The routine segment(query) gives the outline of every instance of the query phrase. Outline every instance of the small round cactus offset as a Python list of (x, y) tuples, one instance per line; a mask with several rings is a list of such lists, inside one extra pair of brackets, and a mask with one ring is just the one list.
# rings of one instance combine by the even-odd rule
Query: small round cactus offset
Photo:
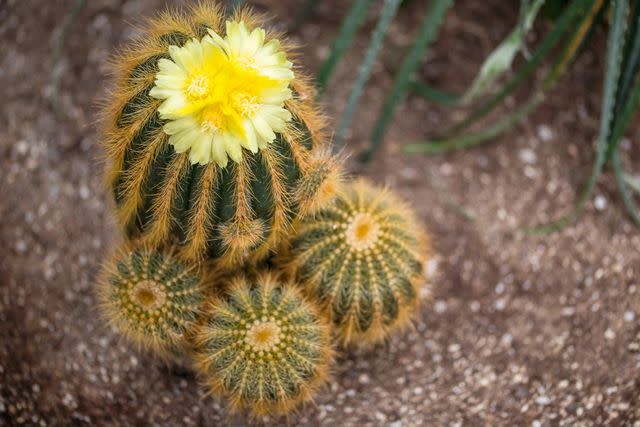
[(99, 284), (99, 292), (108, 320), (116, 324), (123, 334), (136, 343), (156, 351), (161, 355), (167, 352), (180, 351), (185, 343), (185, 334), (190, 334), (203, 300), (201, 277), (195, 269), (185, 266), (171, 253), (141, 248), (121, 249), (104, 267), (102, 278)]
[(368, 344), (380, 341), (387, 337), (390, 331), (408, 324), (419, 300), (419, 287), (424, 281), (423, 268), (428, 249), (426, 236), (409, 208), (387, 190), (376, 187), (364, 180), (358, 180), (342, 189), (333, 204), (321, 210), (314, 217), (304, 220), (292, 242), (289, 266), (289, 272), (323, 308), (331, 320), (339, 336), (345, 344)]
[(197, 336), (197, 352), (198, 365), (212, 391), (227, 397), (233, 410), (244, 409), (255, 415), (286, 413), (300, 404), (311, 399), (313, 392), (325, 383), (332, 354), (328, 324), (324, 323), (314, 306), (305, 300), (293, 285), (280, 285), (273, 275), (266, 273), (253, 280), (238, 277), (231, 285), (226, 297), (215, 300), (207, 311), (208, 316)]
[(180, 247), (181, 256), (190, 260), (200, 260), (206, 257), (219, 260), (221, 266), (236, 267), (244, 262), (261, 259), (282, 240), (294, 218), (308, 213), (332, 195), (339, 172), (323, 130), (326, 121), (314, 104), (314, 90), (290, 61), (290, 52), (278, 37), (262, 29), (259, 20), (245, 8), (225, 22), (223, 11), (211, 3), (202, 2), (183, 12), (168, 12), (149, 22), (138, 40), (125, 48), (113, 61), (117, 78), (111, 92), (102, 100), (105, 132), (105, 146), (109, 163), (108, 182), (116, 201), (119, 222), (129, 238), (138, 238), (153, 247), (174, 240)]

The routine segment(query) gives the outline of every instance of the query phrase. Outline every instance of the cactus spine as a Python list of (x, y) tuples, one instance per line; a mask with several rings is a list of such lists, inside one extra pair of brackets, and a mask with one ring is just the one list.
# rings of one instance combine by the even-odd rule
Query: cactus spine
[(232, 410), (247, 409), (255, 416), (270, 413), (285, 413), (311, 398), (312, 392), (325, 383), (332, 355), (328, 327), (319, 315), (314, 305), (306, 301), (295, 287), (288, 285), (280, 285), (276, 277), (269, 273), (265, 273), (252, 280), (242, 277), (235, 278), (226, 297), (213, 301), (207, 311), (207, 319), (198, 332), (196, 344), (198, 365), (212, 391), (228, 397)]
[(139, 345), (154, 350), (161, 355), (165, 355), (169, 352), (180, 352), (186, 342), (185, 338), (192, 330), (203, 301), (202, 275), (192, 267), (187, 267), (169, 251), (160, 251), (137, 247), (126, 247), (119, 250), (103, 267), (103, 272), (98, 288), (104, 311), (109, 321), (117, 326), (123, 334)]
[[(113, 90), (104, 100), (105, 146), (109, 162), (108, 183), (115, 197), (119, 222), (128, 237), (138, 239), (153, 247), (171, 240), (180, 247), (180, 255), (189, 260), (199, 260), (206, 257), (217, 259), (222, 267), (236, 267), (243, 262), (260, 260), (281, 241), (295, 219), (308, 213), (332, 195), (339, 170), (329, 152), (323, 129), (325, 120), (313, 104), (314, 91), (297, 70), (290, 86), (293, 96), (283, 104), (292, 118), (270, 144), (261, 143), (259, 149), (241, 149), (241, 160), (237, 160), (239, 151), (233, 151), (236, 160), (223, 166), (212, 161), (205, 164), (193, 163), (189, 154), (170, 144), (166, 126), (167, 122), (158, 111), (163, 101), (152, 96), (162, 61), (172, 59), (171, 52), (206, 38), (209, 30), (224, 35), (223, 14), (219, 8), (204, 2), (192, 7), (186, 14), (174, 12), (165, 12), (143, 29), (141, 37), (113, 61), (117, 79)], [(231, 19), (251, 29), (259, 26), (258, 19), (244, 9)], [(264, 46), (281, 48), (274, 35), (266, 33)], [(197, 85), (188, 90), (205, 90)]]
[(305, 289), (324, 309), (344, 344), (373, 343), (383, 340), (391, 330), (407, 325), (417, 304), (419, 286), (423, 280), (423, 266), (427, 252), (427, 240), (407, 206), (388, 191), (374, 186), (362, 179), (344, 187), (331, 206), (322, 209), (312, 218), (304, 219), (292, 243), (288, 271), (302, 283)]

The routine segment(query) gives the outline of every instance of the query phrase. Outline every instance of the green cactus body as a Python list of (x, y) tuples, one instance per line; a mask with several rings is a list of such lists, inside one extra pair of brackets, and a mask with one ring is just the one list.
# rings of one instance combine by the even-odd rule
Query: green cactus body
[(310, 399), (314, 391), (325, 383), (332, 354), (328, 327), (322, 320), (314, 306), (305, 300), (294, 286), (281, 286), (275, 277), (267, 273), (259, 276), (254, 280), (237, 278), (224, 298), (217, 299), (210, 305), (206, 319), (197, 336), (197, 355), (198, 365), (211, 390), (228, 398), (233, 410), (246, 409), (253, 415), (286, 413), (301, 403)]
[(192, 268), (186, 266), (169, 252), (164, 252), (142, 248), (125, 248), (118, 251), (114, 257), (103, 266), (103, 273), (98, 287), (104, 311), (109, 321), (117, 326), (123, 334), (142, 347), (149, 348), (164, 356), (182, 351), (186, 342), (186, 337), (192, 330), (203, 301), (202, 282), (201, 275)]
[[(331, 196), (338, 170), (328, 148), (323, 129), (325, 121), (313, 105), (314, 91), (297, 70), (291, 83), (292, 97), (283, 104), (292, 117), (283, 131), (276, 134), (273, 142), (261, 145), (259, 150), (242, 149), (241, 159), (222, 166), (213, 162), (205, 164), (193, 163), (187, 152), (179, 152), (170, 144), (165, 121), (157, 110), (163, 102), (151, 96), (159, 69), (159, 60), (170, 58), (170, 50), (184, 46), (191, 40), (198, 41), (211, 30), (224, 35), (221, 10), (203, 2), (185, 13), (167, 13), (152, 21), (143, 31), (143, 35), (113, 62), (118, 76), (113, 90), (104, 100), (105, 146), (109, 162), (108, 183), (115, 197), (119, 222), (129, 239), (139, 239), (151, 247), (170, 241), (179, 246), (181, 256), (189, 260), (198, 260), (206, 257), (219, 260), (222, 267), (236, 267), (242, 263), (262, 259), (282, 239), (295, 219), (304, 215)], [(233, 19), (256, 28), (256, 19), (244, 10)]]
[(320, 210), (315, 216), (302, 221), (291, 247), (289, 270), (292, 276), (303, 285), (308, 294), (320, 304), (330, 318), (338, 334), (345, 344), (365, 344), (377, 342), (386, 338), (391, 330), (407, 325), (419, 299), (419, 286), (424, 279), (422, 272), (427, 250), (427, 240), (411, 212), (404, 203), (385, 190), (374, 186), (363, 180), (359, 180), (343, 188), (332, 205)]

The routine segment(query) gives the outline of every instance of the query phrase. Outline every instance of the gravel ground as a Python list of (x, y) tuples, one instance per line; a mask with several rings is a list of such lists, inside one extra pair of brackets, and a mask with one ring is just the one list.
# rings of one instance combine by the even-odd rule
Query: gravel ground
[[(136, 33), (127, 23), (158, 11), (163, 1), (91, 0), (80, 14), (70, 34), (58, 68), (51, 69), (52, 42), (74, 1), (0, 0), (0, 84), (2, 88), (0, 158), (0, 425), (114, 425), (209, 426), (250, 424), (324, 426), (557, 426), (640, 426), (640, 281), (640, 235), (625, 215), (609, 171), (599, 181), (595, 195), (578, 222), (559, 233), (541, 237), (522, 234), (521, 227), (552, 219), (570, 208), (592, 165), (597, 128), (604, 36), (600, 31), (574, 68), (540, 110), (510, 134), (480, 148), (444, 156), (408, 157), (397, 152), (403, 143), (420, 139), (462, 114), (436, 108), (413, 96), (399, 110), (382, 152), (366, 167), (351, 160), (351, 169), (391, 186), (412, 201), (431, 233), (438, 255), (433, 261), (434, 304), (424, 306), (415, 329), (367, 352), (350, 352), (341, 356), (332, 384), (308, 407), (287, 419), (251, 421), (226, 414), (223, 403), (205, 395), (190, 372), (158, 362), (134, 350), (99, 319), (92, 287), (100, 262), (117, 239), (108, 196), (101, 184), (94, 101), (105, 85), (105, 60), (115, 47)], [(512, 2), (492, 0), (485, 4), (464, 0), (450, 14), (422, 72), (422, 80), (458, 92), (471, 81), (480, 61), (516, 21), (517, 9)], [(387, 41), (398, 49), (387, 49), (378, 62), (346, 146), (355, 153), (367, 140), (392, 74), (427, 2), (413, 1), (402, 9)], [(301, 62), (310, 72), (317, 71), (349, 3), (326, 0), (311, 21), (291, 36), (303, 45)], [(328, 113), (338, 118), (368, 39), (359, 37), (324, 98)], [(284, 19), (283, 27), (292, 21), (295, 1), (261, 0), (258, 7)], [(623, 143), (625, 165), (640, 171), (640, 155), (630, 147), (640, 139), (637, 125)], [(543, 23), (529, 42), (534, 44), (546, 27)], [(51, 82), (52, 75), (61, 81), (58, 96)], [(525, 92), (508, 101), (509, 108), (524, 98)]]

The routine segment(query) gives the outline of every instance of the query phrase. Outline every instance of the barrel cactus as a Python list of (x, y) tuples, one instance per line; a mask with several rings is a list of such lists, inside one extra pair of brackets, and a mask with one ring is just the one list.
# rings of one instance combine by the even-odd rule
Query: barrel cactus
[(319, 315), (315, 306), (303, 298), (298, 290), (292, 285), (281, 285), (272, 273), (263, 273), (256, 278), (236, 277), (230, 286), (227, 295), (211, 302), (196, 338), (196, 363), (212, 391), (228, 398), (232, 410), (244, 409), (253, 415), (286, 413), (300, 404), (310, 399), (314, 391), (326, 382), (329, 366), (332, 356), (328, 326)]
[(344, 344), (368, 344), (378, 342), (387, 337), (390, 331), (409, 324), (419, 300), (419, 286), (425, 281), (423, 271), (428, 249), (426, 234), (418, 224), (411, 210), (400, 200), (387, 190), (379, 188), (361, 179), (344, 187), (332, 205), (320, 210), (317, 214), (302, 221), (292, 242), (287, 270), (296, 280), (302, 283), (307, 293), (322, 306)]
[(140, 37), (123, 50), (113, 61), (115, 78), (114, 86), (102, 101), (108, 166), (107, 183), (114, 195), (120, 225), (130, 240), (138, 239), (151, 247), (171, 241), (180, 248), (179, 255), (187, 260), (216, 259), (221, 267), (232, 267), (263, 258), (280, 242), (296, 218), (303, 217), (331, 197), (339, 174), (338, 166), (330, 151), (324, 129), (325, 119), (314, 104), (315, 93), (305, 77), (290, 63), (291, 52), (278, 35), (265, 31), (260, 20), (244, 8), (225, 22), (222, 10), (211, 3), (202, 2), (184, 12), (169, 11), (152, 20), (142, 29)]
[(169, 250), (160, 251), (141, 247), (126, 247), (119, 250), (103, 267), (103, 272), (98, 288), (103, 307), (108, 320), (117, 326), (122, 333), (136, 343), (161, 355), (176, 354), (182, 352), (193, 329), (204, 298), (203, 285), (204, 279), (202, 273), (194, 268), (186, 266)]

